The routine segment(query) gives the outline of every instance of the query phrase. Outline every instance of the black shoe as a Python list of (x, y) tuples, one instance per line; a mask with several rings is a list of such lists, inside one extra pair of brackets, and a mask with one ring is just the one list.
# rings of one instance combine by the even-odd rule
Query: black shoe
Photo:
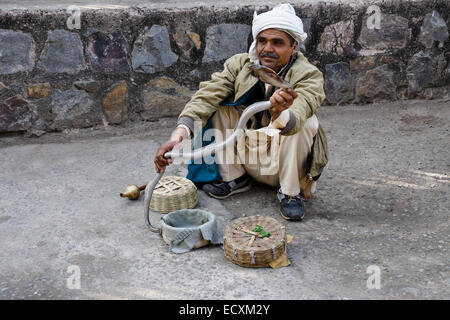
[(305, 212), (303, 201), (300, 195), (293, 196), (289, 196), (282, 193), (279, 187), (277, 196), (280, 201), (280, 210), (281, 216), (287, 220), (291, 220), (296, 221), (302, 220), (304, 218)]
[(202, 189), (212, 197), (219, 199), (224, 199), (230, 196), (230, 195), (247, 191), (251, 188), (251, 180), (247, 173), (240, 177), (229, 182), (220, 181), (218, 182), (208, 183), (203, 185)]

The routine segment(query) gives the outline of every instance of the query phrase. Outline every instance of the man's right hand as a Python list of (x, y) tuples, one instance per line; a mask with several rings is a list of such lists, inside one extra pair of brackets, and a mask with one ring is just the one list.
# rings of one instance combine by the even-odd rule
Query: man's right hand
[(177, 128), (173, 133), (171, 139), (169, 140), (158, 148), (154, 161), (157, 173), (164, 172), (166, 166), (173, 162), (173, 159), (164, 157), (164, 154), (177, 148), (184, 138), (188, 134), (184, 128)]
[(164, 154), (170, 151), (174, 148), (175, 145), (179, 143), (178, 141), (169, 140), (158, 148), (157, 153), (154, 160), (156, 170), (158, 173), (163, 172), (165, 171), (165, 167), (174, 161), (170, 158), (166, 158), (165, 159)]

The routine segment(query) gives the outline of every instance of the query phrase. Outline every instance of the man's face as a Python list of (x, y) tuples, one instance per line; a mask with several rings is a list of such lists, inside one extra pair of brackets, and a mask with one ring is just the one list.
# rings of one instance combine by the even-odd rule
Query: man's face
[(280, 30), (274, 29), (268, 29), (259, 33), (257, 37), (257, 53), (260, 63), (265, 66), (270, 68), (276, 72), (279, 72), (284, 65), (288, 62), (291, 56), (294, 52), (297, 46), (297, 42), (294, 42), (292, 46), (290, 40), (289, 36), (284, 32)]

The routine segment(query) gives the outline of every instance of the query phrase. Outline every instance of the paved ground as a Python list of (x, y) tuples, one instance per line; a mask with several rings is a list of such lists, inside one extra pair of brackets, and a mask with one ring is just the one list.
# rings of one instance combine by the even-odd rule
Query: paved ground
[[(180, 255), (172, 254), (159, 236), (147, 230), (143, 217), (143, 197), (135, 203), (118, 196), (129, 183), (146, 184), (154, 175), (152, 159), (158, 145), (168, 137), (176, 119), (169, 119), (132, 125), (125, 128), (109, 127), (44, 135), (39, 138), (0, 136), (0, 299), (314, 299), (450, 299), (449, 244), (449, 187), (450, 179), (449, 146), (450, 100), (422, 101), (413, 101), (355, 106), (322, 107), (319, 116), (328, 135), (331, 162), (319, 181), (316, 197), (306, 204), (307, 216), (303, 222), (287, 222), (279, 216), (274, 188), (256, 184), (248, 193), (237, 195), (223, 201), (212, 200), (199, 190), (200, 207), (215, 213), (219, 219), (221, 231), (232, 219), (242, 216), (260, 214), (273, 217), (283, 223), (294, 239), (287, 249), (292, 266), (279, 269), (250, 269), (239, 267), (226, 260), (221, 246), (211, 246)], [(372, 265), (380, 267), (380, 289), (367, 289), (367, 268)], [(72, 265), (79, 266), (81, 274), (81, 289), (67, 288), (68, 269)], [(170, 174), (185, 175), (186, 168), (173, 165), (167, 169)]]

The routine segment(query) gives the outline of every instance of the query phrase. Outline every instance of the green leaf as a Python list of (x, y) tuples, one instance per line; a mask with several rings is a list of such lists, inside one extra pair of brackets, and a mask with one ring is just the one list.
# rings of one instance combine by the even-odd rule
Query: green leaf
[(256, 232), (257, 232), (263, 237), (269, 237), (270, 235), (270, 233), (266, 231), (265, 231), (263, 227), (259, 225), (255, 225), (257, 226), (251, 231)]

